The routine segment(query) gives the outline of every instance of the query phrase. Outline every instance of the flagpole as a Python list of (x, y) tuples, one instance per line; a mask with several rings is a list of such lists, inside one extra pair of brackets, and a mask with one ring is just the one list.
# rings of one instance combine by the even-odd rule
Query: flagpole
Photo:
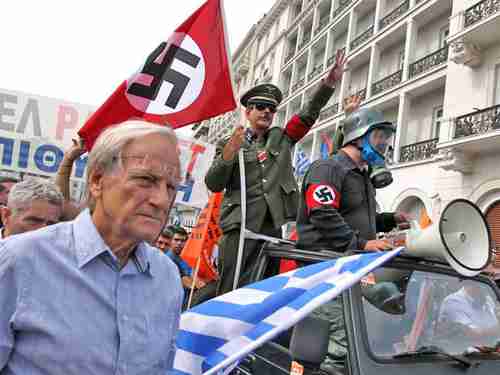
[(233, 284), (233, 290), (237, 288), (240, 275), (243, 255), (245, 237), (246, 221), (246, 180), (245, 176), (244, 153), (244, 149), (240, 148), (238, 155), (239, 163), (240, 180), (241, 204), (241, 216), (240, 233), (238, 247), (237, 260), (234, 277)]
[(194, 272), (194, 277), (193, 275), (192, 281), (187, 307), (187, 309), (190, 309), (191, 305), (195, 287), (197, 281), (199, 270), (201, 258), (201, 251), (200, 254), (198, 257)]

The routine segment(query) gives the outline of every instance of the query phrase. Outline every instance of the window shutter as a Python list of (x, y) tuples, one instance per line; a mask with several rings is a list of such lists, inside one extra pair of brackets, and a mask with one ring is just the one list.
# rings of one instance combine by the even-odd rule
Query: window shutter
[(486, 219), (490, 228), (492, 240), (495, 247), (493, 248), (498, 252), (494, 258), (494, 263), (495, 267), (500, 267), (500, 200), (491, 206), (488, 210), (486, 215)]

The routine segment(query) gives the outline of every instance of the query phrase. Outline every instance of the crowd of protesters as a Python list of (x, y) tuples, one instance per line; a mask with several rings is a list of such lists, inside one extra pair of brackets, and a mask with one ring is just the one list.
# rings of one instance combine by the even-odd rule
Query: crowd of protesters
[[(218, 261), (219, 277), (216, 283), (205, 283), (181, 257), (189, 235), (180, 225), (166, 225), (179, 181), (180, 165), (175, 134), (170, 128), (137, 121), (130, 121), (108, 128), (100, 135), (88, 156), (85, 203), (74, 203), (70, 197), (70, 177), (74, 162), (86, 151), (84, 143), (75, 141), (62, 160), (55, 180), (0, 178), (1, 227), (0, 256), (0, 374), (116, 373), (152, 374), (164, 373), (172, 368), (175, 337), (178, 329), (181, 310), (191, 304), (193, 292), (204, 291), (197, 301), (233, 290), (241, 221), (241, 191), (238, 160), (239, 150), (243, 149), (247, 181), (247, 228), (255, 232), (280, 237), (282, 223), (298, 218), (298, 242), (307, 248), (334, 246), (333, 251), (390, 249), (389, 242), (376, 240), (376, 232), (409, 221), (405, 213), (377, 215), (374, 206), (376, 184), (370, 174), (372, 165), (364, 158), (368, 151), (387, 147), (394, 129), (376, 113), (356, 112), (359, 101), (346, 105), (345, 110), (349, 116), (347, 136), (337, 157), (313, 164), (306, 176), (300, 193), (292, 173), (291, 149), (311, 128), (342, 78), (345, 60), (344, 52), (339, 51), (335, 64), (307, 106), (282, 129), (271, 125), (282, 95), (278, 87), (270, 84), (260, 85), (248, 91), (241, 99), (251, 131), (239, 127), (218, 145), (215, 159), (206, 177), (206, 184), (211, 191), (225, 191), (221, 217), (222, 236)], [(246, 241), (243, 250), (242, 273), (235, 283), (241, 286), (248, 282), (259, 246), (258, 241)], [(357, 198), (369, 194), (361, 201)]]

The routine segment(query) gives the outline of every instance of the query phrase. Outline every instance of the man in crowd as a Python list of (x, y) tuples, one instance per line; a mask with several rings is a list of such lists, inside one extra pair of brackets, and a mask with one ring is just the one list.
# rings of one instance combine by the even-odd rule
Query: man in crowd
[[(7, 204), (8, 195), (12, 186), (18, 182), (18, 180), (14, 178), (8, 177), (0, 177), (0, 207), (5, 207)], [(1, 226), (2, 228), (3, 224), (0, 219), (0, 228)]]
[(97, 140), (89, 156), (87, 179), (88, 208), (74, 220), (9, 238), (0, 242), (0, 366), (0, 373), (5, 374), (147, 374), (163, 374), (172, 369), (175, 339), (179, 322), (183, 293), (177, 269), (170, 259), (148, 244), (154, 242), (165, 224), (176, 193), (180, 169), (175, 133), (169, 128), (131, 120), (105, 130)]
[[(217, 293), (222, 294), (232, 290), (235, 277), (241, 219), (241, 195), (238, 156), (240, 148), (244, 149), (246, 188), (246, 220), (245, 227), (253, 232), (281, 238), (281, 227), (284, 223), (295, 219), (298, 195), (292, 167), (291, 152), (294, 145), (306, 134), (317, 119), (321, 110), (333, 94), (335, 87), (341, 80), (344, 70), (345, 56), (343, 51), (338, 51), (335, 64), (309, 102), (299, 114), (293, 116), (284, 128), (271, 127), (275, 112), (282, 99), (282, 94), (278, 87), (271, 84), (257, 85), (242, 96), (240, 102), (246, 108), (245, 114), (250, 126), (249, 134), (243, 127), (237, 127), (231, 137), (222, 141), (217, 147), (215, 159), (205, 178), (206, 185), (213, 193), (225, 190), (224, 199), (221, 207), (220, 224), (223, 234), (219, 244), (219, 276)], [(245, 241), (239, 281), (240, 286), (248, 283), (251, 271), (255, 260), (259, 242), (254, 240)]]
[(17, 179), (9, 177), (0, 177), (0, 206), (5, 206), (7, 205), (7, 201), (8, 195), (13, 185), (19, 182)]
[[(298, 247), (310, 250), (318, 250), (325, 249), (340, 252), (351, 250), (377, 251), (391, 249), (391, 244), (386, 240), (377, 240), (376, 233), (391, 231), (398, 223), (406, 222), (408, 218), (406, 214), (383, 213), (378, 215), (376, 211), (375, 190), (378, 180), (371, 180), (369, 170), (373, 168), (383, 168), (385, 164), (385, 153), (395, 129), (391, 123), (384, 120), (380, 112), (370, 109), (359, 109), (348, 115), (343, 124), (343, 141), (340, 150), (333, 156), (325, 160), (318, 160), (313, 163), (304, 177), (297, 221)], [(316, 314), (331, 321), (330, 345), (327, 360), (334, 366), (344, 368), (347, 354), (347, 341), (345, 332), (341, 296), (317, 309)], [(391, 180), (390, 176), (385, 180)]]
[[(192, 287), (193, 281), (192, 269), (180, 256), (181, 253), (186, 243), (188, 238), (188, 234), (186, 230), (179, 226), (172, 226), (171, 229), (172, 235), (171, 246), (170, 250), (167, 254), (172, 260), (176, 264), (180, 274), (182, 283), (186, 291), (186, 298), (187, 296), (187, 291)], [(202, 288), (205, 284), (203, 281), (197, 278), (196, 280), (195, 287), (196, 289)]]
[[(450, 343), (455, 345), (462, 351), (472, 346), (493, 346), (497, 343), (500, 326), (499, 322), (495, 309), (495, 302), (496, 296), (491, 295), (491, 289), (474, 280), (463, 280), (463, 286), (458, 291), (447, 296), (444, 300), (440, 309), (437, 330), (437, 337), (448, 338)], [(453, 342), (460, 338), (459, 342)]]
[(171, 227), (170, 225), (165, 227), (161, 233), (156, 241), (156, 247), (162, 251), (163, 253), (167, 253), (169, 250), (171, 246), (171, 241), (173, 236), (172, 229), (172, 225)]
[(39, 229), (59, 222), (62, 214), (63, 197), (57, 186), (52, 181), (36, 179), (28, 179), (14, 185), (10, 191), (6, 207), (0, 208), (1, 215), (4, 226), (1, 231), (1, 238), (5, 238), (9, 236)]

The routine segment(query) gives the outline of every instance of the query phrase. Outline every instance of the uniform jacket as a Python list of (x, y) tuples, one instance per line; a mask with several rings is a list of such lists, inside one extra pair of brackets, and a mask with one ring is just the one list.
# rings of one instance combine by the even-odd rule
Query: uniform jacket
[[(293, 173), (291, 152), (293, 147), (309, 130), (316, 120), (322, 107), (326, 104), (333, 93), (334, 89), (322, 84), (304, 111), (292, 117), (283, 129), (278, 127), (271, 127), (262, 138), (243, 146), (245, 163), (247, 202), (246, 227), (252, 231), (259, 232), (269, 209), (275, 229), (287, 222), (295, 220), (297, 211), (298, 189)], [(225, 191), (220, 216), (220, 226), (224, 233), (240, 227), (241, 221), (241, 195), (239, 166), (237, 157), (230, 161), (223, 160), (222, 155), (223, 149), (229, 138), (218, 143), (214, 160), (205, 178), (206, 185), (213, 192)]]
[(298, 246), (307, 249), (329, 249), (340, 252), (356, 249), (364, 249), (367, 241), (375, 239), (377, 232), (385, 232), (390, 230), (395, 226), (394, 215), (390, 213), (377, 214), (376, 207), (375, 190), (369, 178), (368, 172), (359, 170), (356, 165), (348, 155), (341, 151), (327, 160), (319, 160), (313, 163), (304, 178), (298, 216), (297, 218)]

